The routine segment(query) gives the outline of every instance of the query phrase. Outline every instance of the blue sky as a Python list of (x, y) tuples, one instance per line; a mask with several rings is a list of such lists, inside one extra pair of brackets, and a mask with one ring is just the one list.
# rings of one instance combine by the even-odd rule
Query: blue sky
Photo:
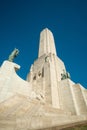
[(0, 0), (0, 66), (4, 60), (8, 59), (8, 57), (11, 52), (15, 47), (19, 49), (20, 50), (20, 54), (18, 56), (15, 60), (15, 62), (21, 66), (21, 68), (18, 72), (18, 75), (24, 79), (25, 79), (31, 65), (35, 59), (37, 59), (38, 54), (39, 42), (39, 35), (42, 30), (43, 29), (47, 27), (48, 28), (53, 32), (58, 56), (64, 61), (67, 71), (69, 71), (71, 75), (71, 79), (75, 82), (78, 83), (78, 82), (82, 84), (83, 86), (87, 88), (87, 1), (85, 0)]

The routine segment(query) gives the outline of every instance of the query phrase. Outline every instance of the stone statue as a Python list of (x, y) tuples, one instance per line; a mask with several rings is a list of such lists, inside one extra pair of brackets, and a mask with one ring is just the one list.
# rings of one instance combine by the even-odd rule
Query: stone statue
[(49, 62), (50, 58), (49, 60), (49, 56), (46, 56), (45, 58), (45, 62)]
[(9, 56), (8, 61), (13, 62), (14, 58), (19, 54), (19, 50), (15, 48)]
[(63, 80), (69, 78), (70, 78), (70, 74), (64, 70), (63, 69), (63, 73), (61, 75), (61, 80)]

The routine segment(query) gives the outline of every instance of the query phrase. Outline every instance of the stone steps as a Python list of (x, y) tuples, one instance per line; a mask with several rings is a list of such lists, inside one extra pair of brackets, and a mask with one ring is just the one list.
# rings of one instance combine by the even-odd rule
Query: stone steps
[(10, 99), (5, 101), (6, 102), (1, 103), (0, 106), (0, 118), (3, 117), (3, 118), (6, 117), (6, 118), (13, 117), (17, 117), (25, 115), (25, 116), (30, 114), (30, 115), (36, 111), (33, 110), (37, 108), (37, 105), (39, 108), (38, 104), (39, 104), (37, 100), (32, 101), (34, 100), (31, 101), (31, 100), (24, 97), (18, 96), (15, 98), (15, 95), (12, 99), (12, 96), (10, 101)]

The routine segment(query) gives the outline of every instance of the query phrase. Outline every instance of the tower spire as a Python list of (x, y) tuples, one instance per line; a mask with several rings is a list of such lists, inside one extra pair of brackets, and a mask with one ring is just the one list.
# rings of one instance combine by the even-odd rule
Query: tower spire
[(56, 55), (56, 50), (55, 46), (54, 39), (52, 32), (47, 28), (43, 30), (40, 35), (40, 39), (39, 48), (39, 52), (38, 57), (39, 57), (45, 54), (51, 53)]

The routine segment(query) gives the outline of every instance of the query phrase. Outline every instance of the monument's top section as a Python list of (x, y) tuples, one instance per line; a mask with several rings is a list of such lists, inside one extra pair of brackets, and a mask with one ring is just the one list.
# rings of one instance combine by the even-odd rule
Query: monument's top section
[(55, 46), (54, 39), (52, 32), (47, 28), (43, 30), (40, 35), (40, 39), (39, 48), (39, 52), (38, 57), (39, 57), (45, 54), (51, 53), (56, 55), (56, 50)]

